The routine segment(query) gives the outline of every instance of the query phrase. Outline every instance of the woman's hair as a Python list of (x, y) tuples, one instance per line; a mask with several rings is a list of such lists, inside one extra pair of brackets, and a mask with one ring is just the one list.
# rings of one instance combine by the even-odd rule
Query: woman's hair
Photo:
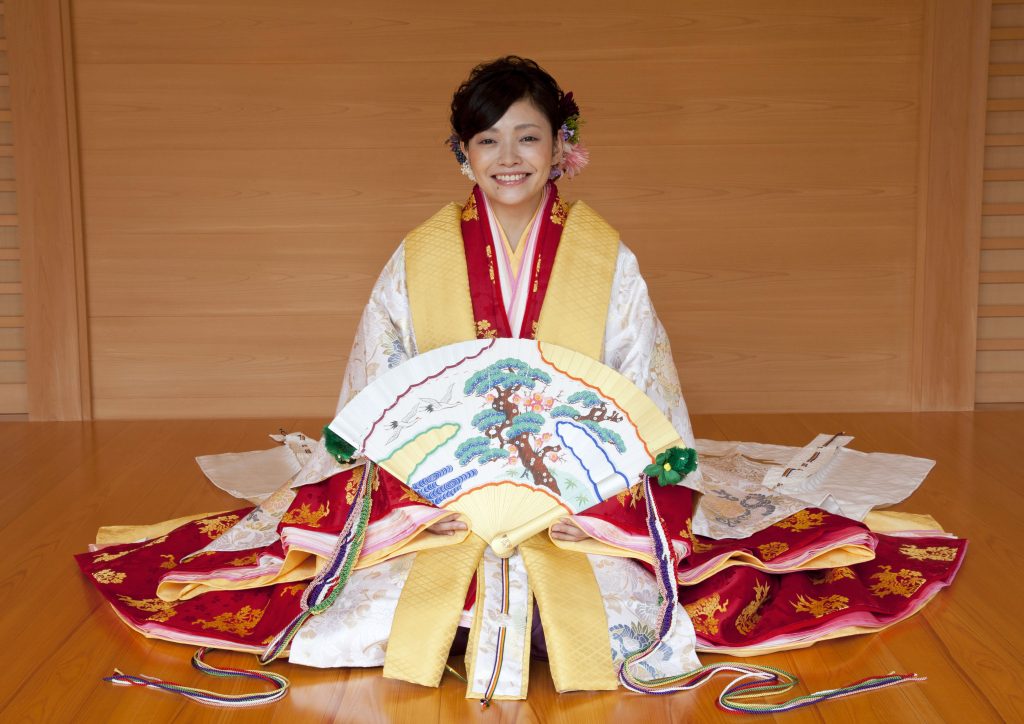
[(554, 135), (566, 119), (566, 113), (562, 103), (564, 93), (555, 80), (534, 61), (516, 56), (506, 56), (475, 67), (466, 81), (462, 83), (453, 96), (451, 107), (451, 125), (460, 140), (466, 143), (476, 134), (492, 127), (516, 101), (527, 97), (547, 117)]

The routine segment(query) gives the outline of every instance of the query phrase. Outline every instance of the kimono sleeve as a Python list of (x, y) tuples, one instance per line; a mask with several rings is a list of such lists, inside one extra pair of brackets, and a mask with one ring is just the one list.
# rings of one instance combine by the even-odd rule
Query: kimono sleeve
[(694, 447), (694, 437), (667, 334), (653, 307), (635, 255), (624, 245), (620, 244), (605, 330), (603, 362), (621, 373), (647, 394), (672, 423), (687, 447)]
[(337, 406), (336, 414), (361, 390), (380, 375), (416, 354), (406, 282), (403, 243), (396, 251), (385, 266), (373, 288), (357, 329), (344, 376)]

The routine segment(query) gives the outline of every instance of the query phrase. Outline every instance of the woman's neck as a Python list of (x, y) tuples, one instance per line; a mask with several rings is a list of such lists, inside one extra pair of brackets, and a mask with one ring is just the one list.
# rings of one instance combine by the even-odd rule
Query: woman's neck
[(495, 211), (497, 220), (505, 234), (508, 242), (513, 252), (517, 249), (521, 238), (530, 221), (533, 217), (533, 213), (508, 215)]
[(538, 202), (530, 206), (502, 207), (491, 203), (492, 210), (499, 225), (504, 233), (512, 251), (516, 250), (528, 226), (535, 216), (539, 207), (547, 196), (546, 187)]

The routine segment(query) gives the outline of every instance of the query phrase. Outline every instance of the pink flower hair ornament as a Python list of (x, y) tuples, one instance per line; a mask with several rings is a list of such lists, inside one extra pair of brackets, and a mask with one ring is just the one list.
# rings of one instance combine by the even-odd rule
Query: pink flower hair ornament
[[(578, 106), (573, 97), (573, 92), (564, 94), (560, 107), (565, 119), (558, 131), (558, 136), (563, 142), (563, 152), (562, 159), (558, 165), (553, 166), (548, 179), (554, 180), (564, 176), (571, 179), (578, 175), (588, 164), (590, 159), (589, 150), (584, 146), (580, 137), (580, 129), (583, 123)], [(445, 141), (454, 155), (462, 173), (471, 181), (475, 181), (468, 159), (462, 150), (459, 135), (453, 132)]]

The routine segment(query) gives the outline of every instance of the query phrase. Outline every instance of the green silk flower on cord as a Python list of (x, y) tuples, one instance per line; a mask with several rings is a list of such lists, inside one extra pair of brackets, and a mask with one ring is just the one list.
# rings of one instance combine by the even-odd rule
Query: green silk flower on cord
[(325, 446), (329, 454), (341, 463), (349, 463), (355, 451), (354, 447), (332, 431), (328, 426), (323, 429)]
[(654, 463), (645, 467), (643, 472), (646, 476), (657, 478), (659, 485), (664, 486), (677, 484), (688, 474), (694, 471), (697, 466), (697, 455), (696, 450), (689, 448), (672, 447), (657, 456)]

